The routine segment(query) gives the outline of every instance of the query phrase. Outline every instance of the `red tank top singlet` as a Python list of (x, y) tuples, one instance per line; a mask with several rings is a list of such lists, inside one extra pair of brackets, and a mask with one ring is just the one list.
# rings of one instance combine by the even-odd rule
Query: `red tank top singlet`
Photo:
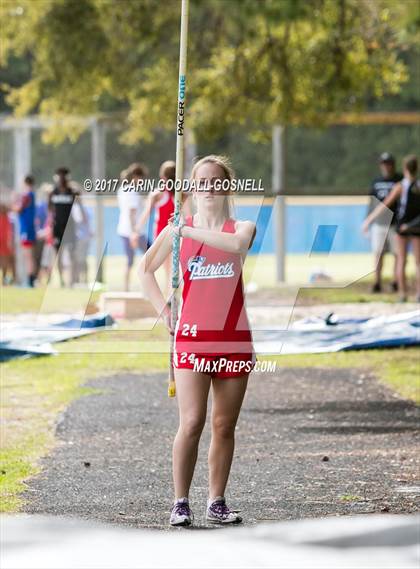
[[(188, 238), (183, 238), (180, 253), (180, 261), (183, 280), (182, 305), (175, 333), (175, 348), (177, 352), (219, 355), (234, 353), (253, 353), (252, 337), (244, 303), (241, 255), (224, 251)], [(227, 219), (222, 228), (222, 232), (235, 233), (235, 220)], [(186, 221), (186, 225), (193, 227), (193, 221), (190, 216)]]
[(166, 189), (164, 189), (160, 198), (155, 205), (155, 211), (154, 228), (153, 235), (155, 240), (161, 232), (167, 225), (170, 217), (174, 211), (174, 200), (173, 193)]

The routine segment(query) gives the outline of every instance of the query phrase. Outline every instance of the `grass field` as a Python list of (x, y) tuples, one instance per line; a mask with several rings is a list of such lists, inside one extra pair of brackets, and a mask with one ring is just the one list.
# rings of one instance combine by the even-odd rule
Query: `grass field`
[[(381, 301), (394, 302), (397, 295), (389, 293), (389, 287), (385, 284), (383, 294), (372, 295), (370, 291), (373, 275), (371, 269), (371, 255), (317, 255), (310, 257), (299, 255), (289, 255), (286, 264), (287, 284), (277, 285), (275, 281), (275, 260), (273, 255), (265, 255), (249, 257), (244, 268), (244, 283), (255, 283), (259, 290), (271, 289), (274, 294), (277, 290), (283, 294), (292, 293), (296, 288), (300, 289), (298, 302), (305, 303), (331, 303)], [(50, 286), (37, 288), (32, 290), (15, 287), (6, 287), (2, 289), (1, 300), (1, 312), (11, 314), (28, 312), (37, 313), (74, 313), (78, 311), (84, 312), (89, 304), (93, 306), (99, 297), (100, 291), (92, 292), (88, 289), (63, 289), (58, 287), (57, 277), (55, 274)], [(122, 286), (125, 260), (121, 255), (106, 258), (105, 267), (105, 281), (104, 290), (122, 290)], [(333, 282), (314, 286), (309, 283), (309, 275), (317, 268), (325, 268), (334, 278)], [(384, 282), (389, 284), (392, 274), (392, 259), (387, 255), (384, 266)], [(409, 278), (412, 280), (414, 273), (414, 264), (410, 256), (407, 268)], [(134, 266), (132, 277), (132, 290), (140, 290)], [(93, 273), (93, 261), (91, 257), (90, 264)], [(163, 273), (157, 275), (161, 281)]]
[[(285, 268), (287, 284), (305, 287), (311, 286), (309, 282), (309, 277), (314, 270), (322, 269), (331, 275), (334, 285), (342, 287), (366, 277), (371, 281), (373, 272), (372, 254), (315, 254), (311, 256), (295, 254), (287, 255)], [(275, 268), (275, 255), (260, 255), (258, 256), (249, 256), (246, 261), (244, 269), (244, 277), (245, 283), (252, 281), (260, 287), (276, 287)], [(105, 280), (109, 289), (121, 289), (125, 261), (123, 256), (114, 256), (106, 258), (105, 265)], [(383, 273), (385, 278), (390, 279), (392, 275), (393, 265), (393, 258), (386, 254)], [(408, 275), (414, 275), (414, 262), (410, 254), (407, 266)], [(133, 268), (133, 289), (140, 288)], [(90, 261), (93, 268), (93, 258)]]
[(88, 290), (79, 289), (59, 288), (55, 286), (47, 287), (38, 287), (33, 289), (10, 286), (1, 288), (1, 314), (45, 313), (61, 313), (72, 314), (79, 311), (85, 312), (87, 305), (97, 302), (100, 292), (91, 292)]

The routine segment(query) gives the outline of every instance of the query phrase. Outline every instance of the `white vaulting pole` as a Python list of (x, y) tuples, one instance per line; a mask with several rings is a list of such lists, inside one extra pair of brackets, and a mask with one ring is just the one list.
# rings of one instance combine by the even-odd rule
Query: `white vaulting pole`
[[(188, 18), (189, 0), (182, 0), (181, 9), (181, 21), (180, 44), (178, 93), (177, 128), (176, 161), (176, 180), (178, 184), (175, 193), (175, 209), (174, 222), (175, 226), (179, 225), (182, 199), (182, 182), (184, 178), (185, 119), (185, 108), (187, 53), (188, 23)], [(178, 301), (177, 297), (179, 282), (179, 263), (180, 239), (178, 235), (173, 235), (173, 241), (172, 264), (172, 285), (171, 310), (171, 320), (172, 328), (174, 331), (178, 315)], [(176, 394), (173, 362), (174, 344), (175, 336), (171, 336), (170, 360), (169, 365), (170, 373), (169, 373), (168, 396), (173, 398)]]

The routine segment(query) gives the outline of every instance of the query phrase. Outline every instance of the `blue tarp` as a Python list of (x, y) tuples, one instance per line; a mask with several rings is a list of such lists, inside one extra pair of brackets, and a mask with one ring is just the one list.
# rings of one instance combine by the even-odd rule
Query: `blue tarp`
[[(420, 310), (393, 315), (367, 318), (347, 317), (337, 317), (333, 314), (329, 314), (325, 318), (313, 317), (297, 321), (288, 329), (253, 330), (254, 343), (257, 354), (279, 354), (324, 353), (351, 350), (413, 346), (420, 346)], [(28, 357), (40, 355), (50, 355), (56, 353), (51, 344), (95, 332), (114, 325), (113, 319), (108, 314), (97, 314), (81, 319), (73, 318), (51, 325), (40, 327), (32, 323), (3, 326), (0, 344), (0, 362), (19, 357)]]
[(73, 318), (67, 319), (57, 323), (41, 326), (36, 323), (11, 323), (2, 325), (2, 329), (0, 345), (0, 361), (4, 362), (10, 359), (43, 355), (51, 355), (56, 353), (52, 345), (54, 343), (68, 340), (77, 337), (92, 333), (113, 325), (114, 321), (110, 315), (102, 313), (98, 313), (81, 319)]
[(276, 354), (320, 353), (377, 348), (388, 348), (420, 345), (420, 310), (388, 316), (365, 318), (340, 318), (330, 313), (326, 318), (313, 317), (297, 321), (288, 329), (255, 330), (253, 334), (255, 346), (257, 353)]

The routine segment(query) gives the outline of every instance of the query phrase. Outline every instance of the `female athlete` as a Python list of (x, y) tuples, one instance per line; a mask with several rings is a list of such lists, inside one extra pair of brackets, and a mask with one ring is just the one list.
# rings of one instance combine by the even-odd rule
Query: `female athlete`
[[(206, 512), (207, 521), (220, 524), (240, 523), (243, 519), (226, 505), (225, 493), (234, 451), (234, 433), (247, 385), (249, 374), (255, 362), (252, 338), (244, 303), (242, 275), (242, 264), (256, 234), (255, 224), (249, 221), (236, 221), (231, 217), (229, 190), (225, 188), (233, 178), (233, 173), (224, 157), (212, 155), (201, 159), (194, 166), (191, 177), (195, 187), (193, 194), (196, 212), (177, 227), (170, 221), (141, 261), (140, 275), (144, 288), (156, 310), (160, 314), (171, 333), (175, 333), (174, 366), (180, 422), (173, 446), (173, 476), (175, 497), (169, 524), (187, 526), (192, 523), (193, 517), (189, 502), (189, 492), (196, 462), (199, 442), (205, 422), (209, 392), (212, 387), (211, 430), (212, 434), (208, 457), (209, 475), (209, 494)], [(182, 305), (175, 331), (170, 328), (170, 309), (156, 281), (155, 273), (172, 249), (172, 235), (178, 231), (181, 238), (180, 262), (183, 279)]]
[(416, 156), (410, 155), (405, 158), (403, 162), (403, 169), (404, 177), (401, 181), (394, 185), (392, 191), (376, 208), (366, 219), (363, 225), (363, 230), (367, 232), (371, 223), (387, 208), (397, 202), (397, 228), (396, 232), (397, 264), (398, 289), (400, 294), (400, 301), (405, 302), (407, 298), (406, 262), (410, 241), (415, 259), (416, 273), (416, 302), (420, 302), (420, 235), (414, 228), (410, 228), (411, 223), (420, 215), (420, 181), (417, 177), (418, 167), (418, 162)]

